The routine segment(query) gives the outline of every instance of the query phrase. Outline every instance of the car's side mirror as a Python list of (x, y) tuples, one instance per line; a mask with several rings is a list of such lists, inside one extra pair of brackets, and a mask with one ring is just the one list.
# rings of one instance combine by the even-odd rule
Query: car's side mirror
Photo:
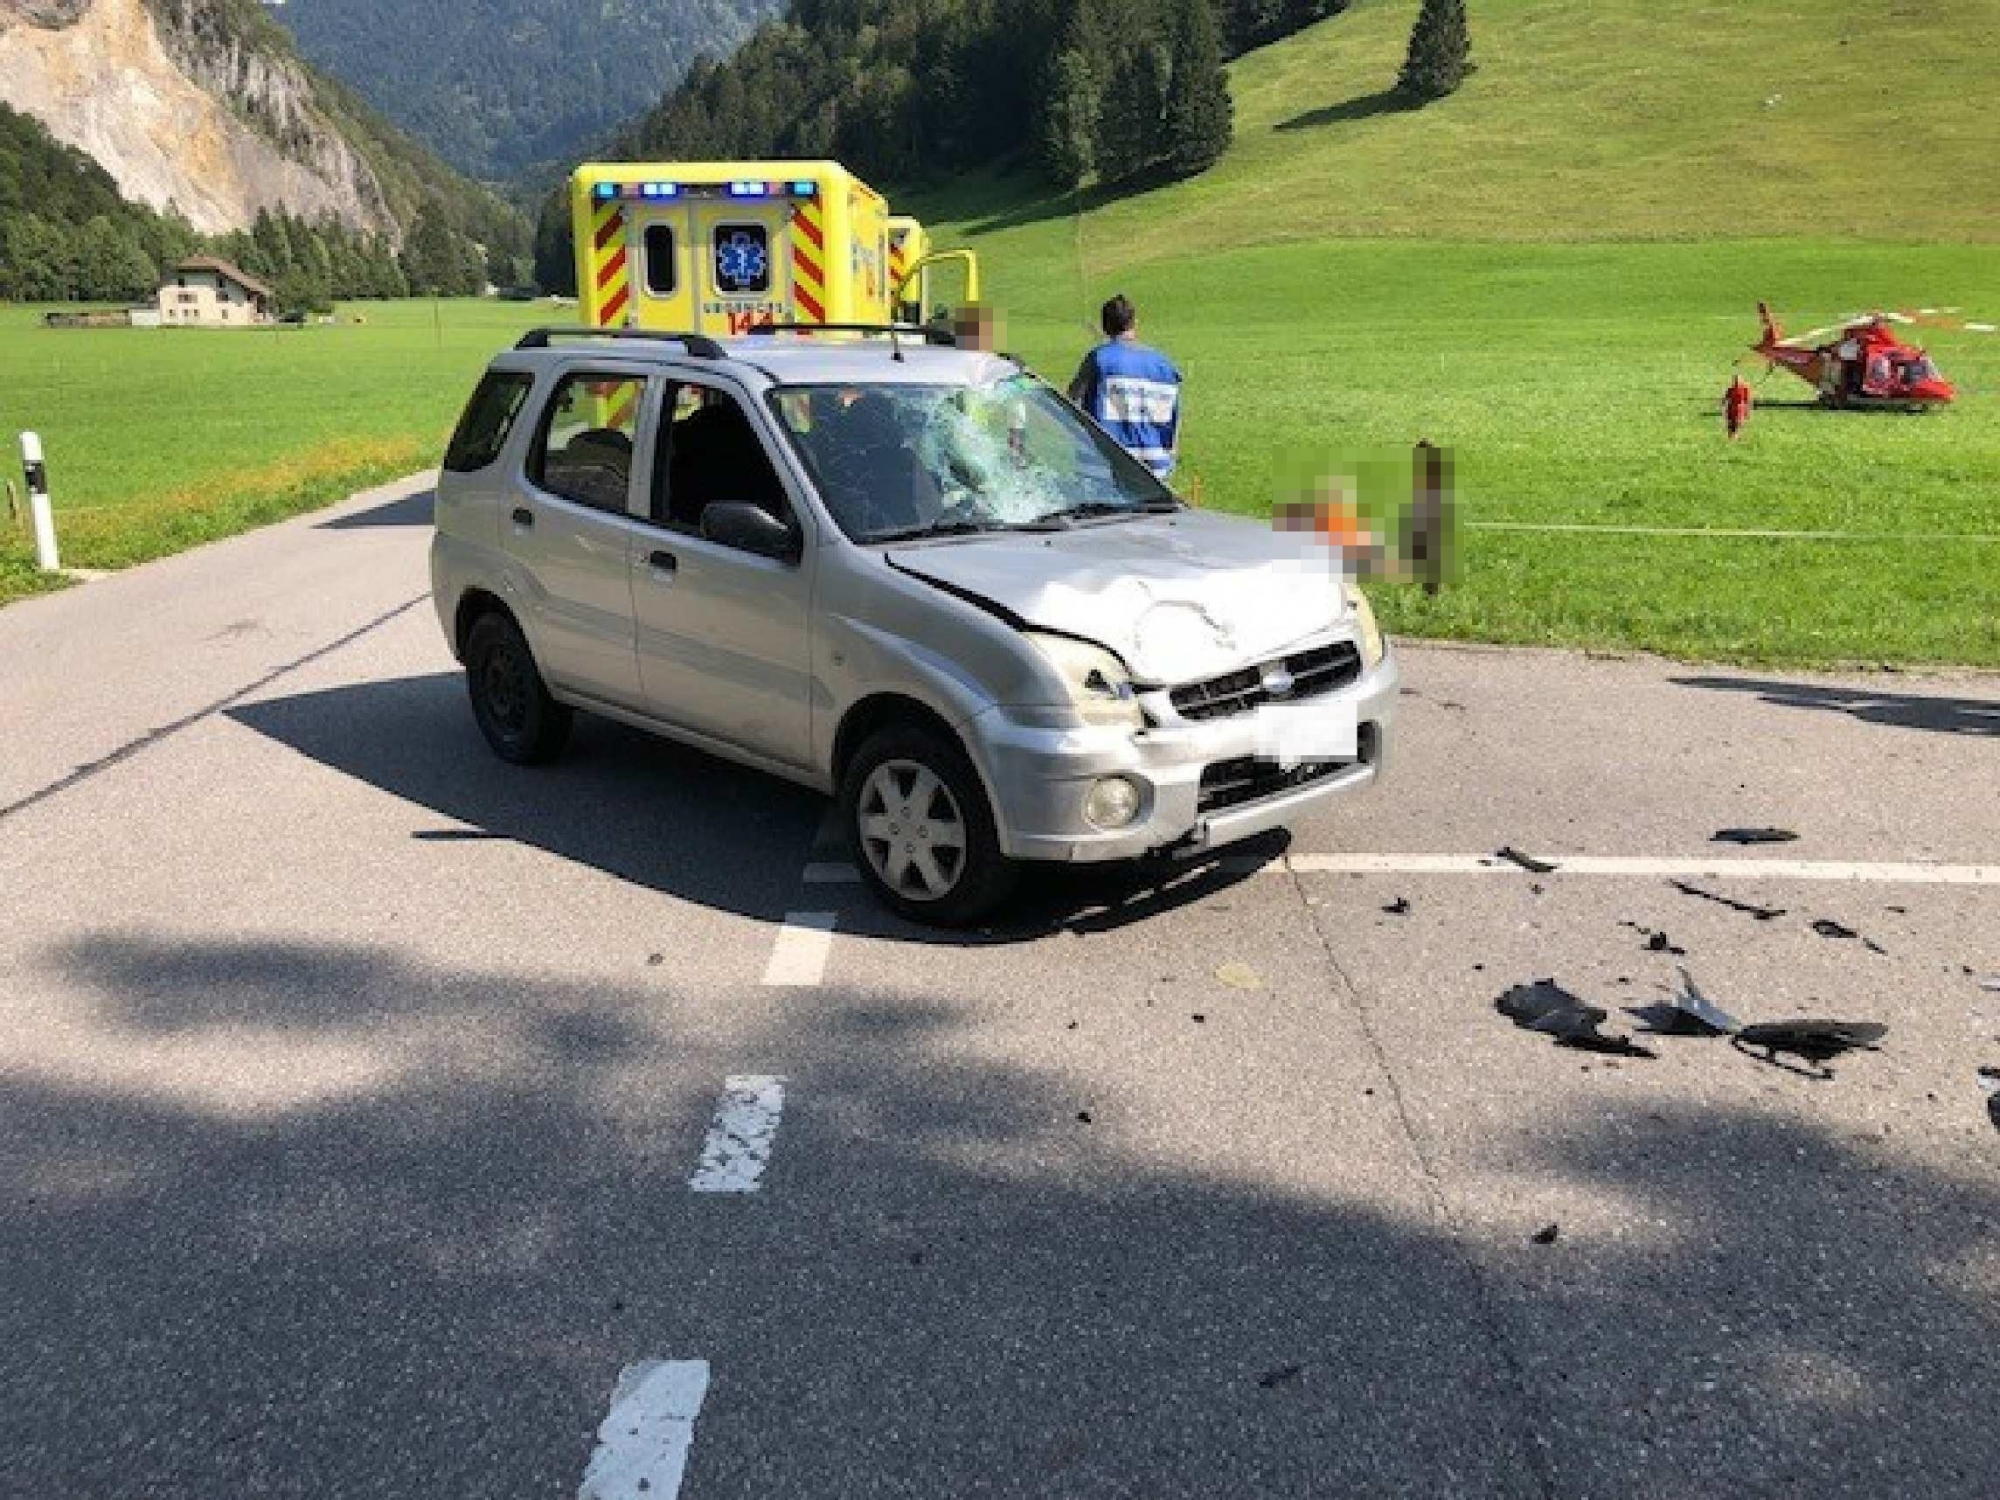
[(705, 539), (756, 555), (787, 562), (797, 561), (802, 549), (802, 539), (798, 530), (757, 505), (746, 502), (716, 502), (704, 508), (701, 518), (701, 532)]

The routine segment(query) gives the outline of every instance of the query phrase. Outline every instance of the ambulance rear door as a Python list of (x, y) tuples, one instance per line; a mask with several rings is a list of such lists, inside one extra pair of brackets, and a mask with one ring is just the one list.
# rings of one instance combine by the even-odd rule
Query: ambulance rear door
[(695, 249), (700, 298), (697, 331), (714, 336), (739, 335), (760, 324), (795, 320), (788, 235), (790, 216), (786, 200), (776, 196), (726, 196), (694, 203), (692, 217), (698, 243)]
[(702, 254), (694, 233), (694, 214), (685, 203), (648, 202), (633, 209), (629, 252), (635, 269), (634, 284), (638, 306), (638, 325), (649, 330), (696, 331), (695, 312)]

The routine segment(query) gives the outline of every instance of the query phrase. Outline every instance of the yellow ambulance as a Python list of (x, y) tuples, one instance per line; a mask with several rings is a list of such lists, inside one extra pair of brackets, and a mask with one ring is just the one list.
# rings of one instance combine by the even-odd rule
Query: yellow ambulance
[(587, 164), (576, 171), (571, 186), (581, 309), (589, 326), (692, 331), (717, 336), (740, 334), (762, 323), (885, 323), (892, 317), (888, 203), (879, 194), (834, 162), (646, 163)]
[(936, 315), (928, 300), (931, 267), (944, 260), (965, 262), (967, 301), (978, 301), (977, 259), (968, 250), (933, 254), (924, 227), (909, 217), (893, 218), (883, 197), (834, 161), (750, 162), (585, 164), (572, 177), (571, 194), (581, 312), (587, 326), (735, 335), (767, 323), (876, 325)]

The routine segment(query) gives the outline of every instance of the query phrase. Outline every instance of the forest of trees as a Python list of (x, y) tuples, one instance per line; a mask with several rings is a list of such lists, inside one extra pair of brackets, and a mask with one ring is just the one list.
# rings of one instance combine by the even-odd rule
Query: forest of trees
[[(884, 189), (937, 180), (965, 169), (1031, 167), (1060, 189), (1092, 182), (1111, 187), (1204, 171), (1230, 144), (1232, 111), (1223, 66), (1227, 59), (1345, 9), (1348, 0), (793, 0), (783, 20), (762, 26), (727, 63), (697, 62), (684, 82), (616, 142), (615, 156), (626, 159), (711, 159), (833, 157)], [(548, 290), (573, 290), (566, 200), (556, 192), (543, 205), (534, 254), (537, 279)]]
[(421, 207), (399, 250), (383, 236), (360, 232), (334, 219), (314, 223), (263, 212), (249, 232), (202, 237), (183, 221), (125, 200), (113, 179), (88, 154), (54, 141), (39, 122), (0, 104), (0, 301), (128, 303), (151, 300), (165, 270), (192, 253), (210, 253), (227, 259), (273, 286), (281, 312), (325, 311), (337, 300), (425, 295), (475, 295), (490, 282), (504, 287), (526, 284), (532, 275), (525, 227), (517, 217), (485, 226), (492, 243), (483, 247), (437, 203)]
[[(1091, 135), (1092, 175), (1107, 182), (1160, 169), (1199, 170), (1227, 145), (1227, 128), (1215, 120), (1222, 61), (1340, 10), (1347, 0), (794, 0), (784, 20), (761, 28), (726, 64), (698, 63), (688, 79), (619, 142), (621, 153), (636, 157), (834, 156), (879, 184), (901, 184), (1029, 156), (1059, 118), (1069, 135)], [(1203, 123), (1175, 131), (1172, 110), (1189, 99)]]

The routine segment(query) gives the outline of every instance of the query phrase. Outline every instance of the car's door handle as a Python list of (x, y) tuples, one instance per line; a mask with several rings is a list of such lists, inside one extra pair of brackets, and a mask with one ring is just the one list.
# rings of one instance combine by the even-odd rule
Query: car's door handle
[(648, 567), (656, 578), (669, 579), (677, 573), (678, 561), (674, 555), (663, 550), (655, 550), (648, 555)]
[(515, 507), (512, 512), (512, 520), (515, 526), (524, 529), (531, 529), (535, 523), (535, 513), (527, 507)]

